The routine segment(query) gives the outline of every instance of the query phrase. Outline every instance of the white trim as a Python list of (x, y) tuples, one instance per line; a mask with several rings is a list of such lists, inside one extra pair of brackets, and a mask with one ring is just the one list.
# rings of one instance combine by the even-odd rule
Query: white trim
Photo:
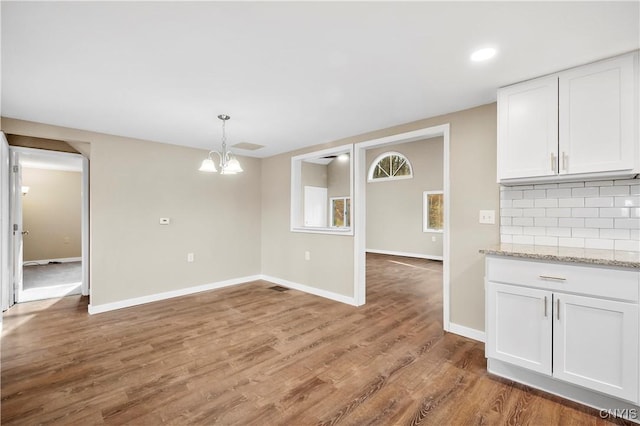
[(448, 332), (455, 334), (475, 340), (481, 342), (485, 343), (485, 332), (450, 322)]
[[(334, 228), (328, 227), (322, 228), (304, 227), (301, 207), (302, 199), (301, 200), (302, 184), (301, 180), (302, 161), (308, 159), (344, 153), (349, 153), (350, 162), (349, 163), (349, 196), (353, 201), (354, 185), (353, 172), (354, 168), (353, 161), (353, 144), (348, 144), (312, 152), (291, 157), (291, 166), (290, 227), (290, 232), (317, 233), (323, 234), (346, 235), (353, 235), (353, 226), (346, 228)], [(353, 204), (351, 210), (350, 224), (354, 224)]]
[[(369, 167), (367, 175), (367, 182), (381, 182), (413, 178), (413, 168), (408, 158), (403, 154), (399, 152), (395, 151), (387, 151), (377, 156), (375, 159), (374, 159)], [(396, 175), (378, 178), (373, 178), (374, 169), (378, 164), (381, 160), (390, 156), (397, 156), (402, 158), (409, 167), (409, 175), (402, 175), (398, 176)], [(390, 172), (392, 171), (390, 168)], [(391, 169), (391, 162), (390, 167)]]
[(231, 279), (203, 285), (191, 287), (129, 299), (98, 305), (89, 304), (88, 309), (89, 314), (96, 314), (139, 305), (168, 299), (192, 294), (221, 288), (250, 282), (262, 279), (260, 275), (254, 275), (240, 278)]
[(82, 208), (81, 215), (81, 254), (83, 262), (82, 263), (82, 279), (81, 292), (83, 296), (88, 296), (90, 293), (90, 283), (89, 274), (90, 262), (89, 258), (90, 254), (89, 240), (90, 236), (90, 194), (89, 161), (86, 157), (82, 156), (82, 171), (81, 196)]
[(266, 275), (260, 275), (260, 279), (267, 281), (293, 289), (339, 302), (355, 306), (357, 306), (354, 298), (325, 290), (320, 289), (302, 284), (293, 282), (283, 279)]
[(362, 142), (355, 145), (354, 154), (355, 176), (354, 198), (352, 202), (354, 233), (354, 297), (357, 306), (364, 304), (366, 297), (366, 273), (365, 269), (366, 233), (366, 149), (400, 143), (406, 143), (439, 136), (443, 137), (443, 184), (444, 206), (443, 259), (443, 327), (445, 331), (450, 331), (450, 197), (450, 127), (449, 123)]
[(12, 234), (10, 218), (11, 214), (11, 178), (10, 155), (9, 146), (4, 133), (0, 131), (0, 235), (0, 306), (3, 311), (8, 309), (13, 303), (12, 280), (13, 275), (11, 272), (13, 267), (12, 254)]
[(429, 228), (429, 218), (428, 199), (429, 195), (443, 195), (444, 199), (444, 194), (442, 190), (432, 190), (428, 191), (424, 191), (423, 194), (422, 209), (423, 207), (423, 233), (441, 233), (444, 231), (441, 229)]
[(425, 259), (432, 260), (441, 261), (443, 260), (443, 256), (430, 255), (414, 253), (403, 252), (384, 250), (370, 249), (366, 249), (366, 252), (370, 253), (388, 255), (408, 257)]
[[(504, 362), (494, 359), (487, 359), (487, 369), (490, 374), (506, 378), (563, 398), (600, 410), (618, 409), (622, 411), (623, 409), (634, 410), (637, 414), (639, 406), (634, 403), (618, 399), (547, 376)], [(626, 419), (636, 423), (640, 423), (640, 418), (626, 417)]]
[[(62, 263), (77, 262), (82, 261), (82, 257), (73, 257), (69, 258), (63, 258), (49, 259), (45, 259), (29, 261), (23, 261), (23, 266), (28, 263), (37, 263), (40, 265), (45, 265), (49, 263), (50, 262), (58, 262)], [(28, 266), (30, 265), (25, 265)]]

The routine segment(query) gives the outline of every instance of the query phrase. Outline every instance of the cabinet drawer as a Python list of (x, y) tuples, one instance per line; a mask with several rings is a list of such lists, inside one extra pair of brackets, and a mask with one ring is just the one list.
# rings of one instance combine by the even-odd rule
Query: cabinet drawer
[(505, 257), (486, 257), (486, 277), (487, 281), (520, 285), (543, 289), (595, 296), (612, 299), (637, 302), (639, 299), (640, 271), (629, 270), (611, 269), (598, 266), (579, 266), (560, 263), (517, 260)]

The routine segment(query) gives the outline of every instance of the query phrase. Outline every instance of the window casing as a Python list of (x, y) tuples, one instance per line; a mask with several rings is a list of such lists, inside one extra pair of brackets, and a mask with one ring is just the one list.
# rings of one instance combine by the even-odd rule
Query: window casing
[(350, 197), (330, 197), (330, 226), (333, 228), (350, 228), (350, 219), (351, 201)]
[(443, 191), (425, 191), (423, 194), (423, 232), (443, 232), (444, 224), (444, 202)]
[(368, 182), (375, 182), (413, 178), (412, 167), (407, 157), (398, 152), (389, 151), (378, 156), (372, 163), (369, 169), (368, 178)]

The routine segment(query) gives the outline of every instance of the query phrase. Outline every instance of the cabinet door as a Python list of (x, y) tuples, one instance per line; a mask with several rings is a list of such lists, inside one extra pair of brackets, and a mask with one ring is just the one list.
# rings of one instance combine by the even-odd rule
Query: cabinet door
[(489, 282), (487, 290), (487, 307), (488, 311), (486, 352), (487, 357), (500, 360), (551, 376), (552, 346), (551, 293), (547, 291)]
[(638, 399), (638, 306), (634, 304), (566, 294), (554, 294), (554, 335), (553, 376), (559, 379), (637, 403)]
[(558, 132), (558, 101), (557, 76), (550, 76), (499, 89), (498, 94), (498, 180), (513, 178), (552, 176), (557, 173)]
[(636, 142), (634, 124), (637, 119), (634, 102), (635, 86), (635, 69), (636, 55), (632, 54), (580, 67), (559, 74), (559, 116), (560, 174), (567, 174), (631, 170), (635, 168)]

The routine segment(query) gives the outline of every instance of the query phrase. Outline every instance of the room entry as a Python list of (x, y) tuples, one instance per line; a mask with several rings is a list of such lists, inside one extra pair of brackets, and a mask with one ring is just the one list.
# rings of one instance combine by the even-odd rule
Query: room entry
[(86, 158), (78, 154), (19, 147), (10, 147), (11, 198), (12, 278), (10, 288), (2, 291), (8, 298), (3, 297), (3, 310), (15, 303), (79, 294), (88, 295), (88, 162)]
[[(449, 124), (443, 124), (362, 142), (355, 144), (354, 151), (355, 178), (354, 235), (354, 296), (357, 305), (365, 304), (367, 284), (366, 279), (366, 263), (367, 252), (385, 255), (396, 255), (429, 259), (437, 262), (442, 261), (442, 299), (443, 327), (447, 332), (450, 326), (449, 303), (450, 291), (449, 287), (450, 275), (449, 259), (450, 253), (450, 235), (449, 231), (450, 203), (449, 190), (450, 182), (449, 159)], [(378, 228), (375, 235), (367, 231), (368, 215), (375, 212), (368, 212), (367, 198), (374, 195), (366, 185), (384, 185), (395, 180), (412, 179), (414, 171), (407, 156), (411, 152), (404, 149), (411, 143), (426, 140), (438, 141), (440, 153), (437, 174), (441, 175), (441, 180), (432, 182), (417, 191), (413, 189), (412, 200), (415, 204), (413, 219), (402, 218), (401, 214), (409, 210), (402, 201), (390, 202), (392, 209), (388, 211), (379, 210), (382, 221), (378, 223), (379, 229), (390, 217), (402, 226), (417, 218), (410, 231), (413, 237), (418, 237), (413, 245), (391, 246), (397, 242), (407, 243), (407, 238), (395, 238), (395, 233), (385, 236)], [(381, 190), (382, 202), (379, 206), (390, 207), (385, 205), (387, 192)], [(421, 252), (426, 248), (439, 251)], [(379, 247), (375, 247), (376, 241), (381, 242)], [(377, 179), (382, 183), (371, 183)], [(405, 153), (397, 152), (401, 148)], [(391, 193), (396, 194), (399, 188)]]

